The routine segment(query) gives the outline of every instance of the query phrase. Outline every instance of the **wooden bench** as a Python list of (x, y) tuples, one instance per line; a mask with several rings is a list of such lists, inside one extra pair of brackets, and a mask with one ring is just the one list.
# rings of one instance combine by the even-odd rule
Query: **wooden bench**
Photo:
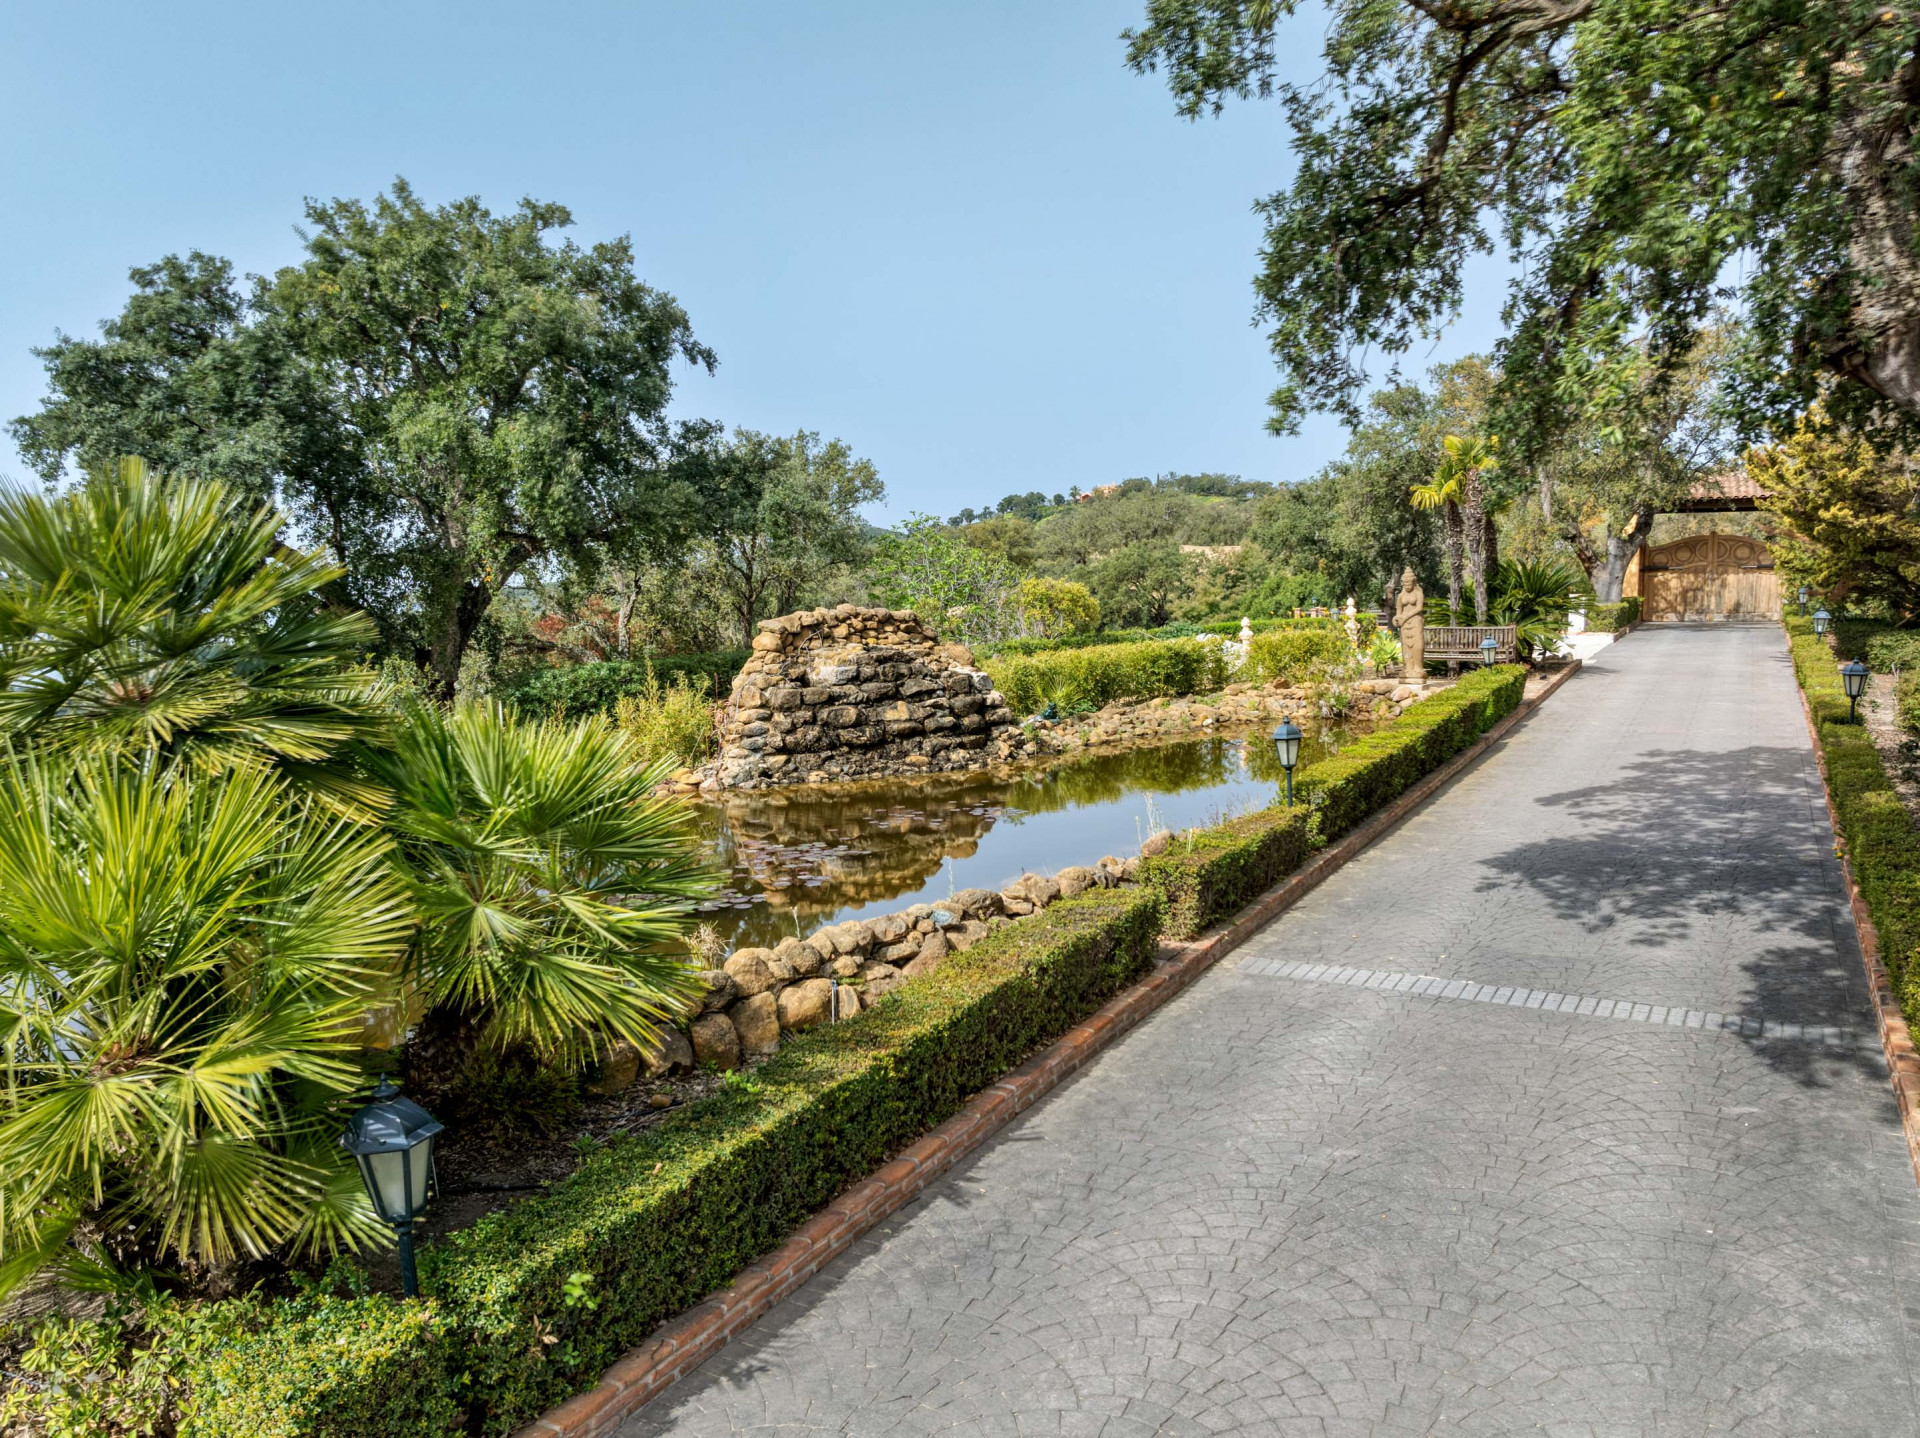
[(1481, 647), (1483, 641), (1490, 636), (1496, 640), (1495, 662), (1506, 664), (1517, 660), (1517, 626), (1474, 625), (1436, 626), (1426, 627), (1424, 657), (1427, 662), (1448, 662), (1483, 663), (1485, 657)]

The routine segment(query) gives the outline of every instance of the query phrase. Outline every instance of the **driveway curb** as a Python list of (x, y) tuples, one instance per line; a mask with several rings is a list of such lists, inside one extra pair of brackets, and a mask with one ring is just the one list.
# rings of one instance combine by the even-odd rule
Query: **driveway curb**
[(1839, 858), (1859, 941), (1871, 999), (1916, 1183), (1920, 1183), (1920, 1054), (1881, 956), (1880, 937), (1854, 876), (1838, 812), (1834, 804), (1823, 752), (1810, 707), (1795, 675), (1795, 687), (1809, 735), (1834, 838), (1835, 854)]
[[(1533, 698), (1526, 699), (1482, 737), (1246, 908), (1232, 924), (1185, 943), (1162, 942), (1157, 968), (1048, 1047), (969, 1100), (955, 1116), (934, 1128), (870, 1176), (852, 1185), (776, 1250), (744, 1268), (731, 1285), (670, 1320), (611, 1366), (596, 1386), (516, 1431), (514, 1438), (605, 1438), (635, 1412), (709, 1359), (878, 1223), (910, 1202), (929, 1185), (1147, 1017), (1163, 1007), (1222, 958), (1391, 829), (1489, 751), (1582, 668), (1578, 660), (1555, 674)], [(1920, 1097), (1920, 1056), (1915, 1056), (1915, 1094)]]

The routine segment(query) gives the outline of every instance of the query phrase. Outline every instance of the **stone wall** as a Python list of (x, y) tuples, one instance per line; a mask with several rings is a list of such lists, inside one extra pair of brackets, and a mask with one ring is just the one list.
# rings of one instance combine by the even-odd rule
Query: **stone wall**
[(976, 768), (1032, 753), (1032, 743), (964, 646), (941, 644), (911, 612), (843, 605), (765, 620), (720, 719), (720, 758), (704, 775), (703, 787), (748, 788)]

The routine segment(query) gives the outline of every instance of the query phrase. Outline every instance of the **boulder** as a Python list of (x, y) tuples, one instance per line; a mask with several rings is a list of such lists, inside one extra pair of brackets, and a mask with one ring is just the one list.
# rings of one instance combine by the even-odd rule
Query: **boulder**
[(672, 1026), (662, 1025), (656, 1031), (651, 1042), (639, 1050), (640, 1064), (647, 1078), (654, 1079), (673, 1073), (691, 1070), (694, 1066), (694, 1054), (687, 1036)]
[(1001, 895), (994, 891), (982, 888), (970, 888), (953, 895), (947, 904), (965, 919), (982, 919), (1002, 912), (1004, 907)]
[(857, 977), (863, 964), (862, 960), (856, 956), (846, 955), (835, 959), (831, 966), (831, 973), (833, 977), (844, 980)]
[(822, 956), (815, 948), (795, 938), (790, 937), (781, 940), (774, 950), (776, 960), (790, 965), (796, 978), (812, 977), (819, 972), (822, 962)]
[(583, 1086), (586, 1093), (597, 1096), (608, 1096), (624, 1092), (637, 1081), (641, 1067), (641, 1055), (636, 1046), (624, 1038), (613, 1040), (607, 1055), (595, 1064)]
[(758, 1056), (772, 1053), (778, 1046), (780, 1029), (775, 995), (770, 992), (762, 992), (736, 1002), (727, 1012), (738, 1038), (741, 1051), (748, 1055)]
[(1096, 886), (1098, 880), (1093, 870), (1082, 866), (1074, 866), (1062, 870), (1054, 878), (1058, 886), (1060, 897), (1068, 898), (1074, 897)]
[(708, 1013), (693, 1022), (690, 1028), (690, 1039), (696, 1060), (702, 1066), (712, 1066), (725, 1071), (740, 1067), (741, 1048), (737, 1032), (726, 1013)]
[(857, 1015), (864, 1006), (860, 991), (856, 986), (842, 985), (835, 989), (836, 1019), (843, 1020)]
[(774, 958), (772, 951), (760, 948), (746, 948), (738, 951), (726, 960), (724, 967), (742, 998), (749, 998), (765, 993), (776, 986), (779, 981), (773, 966)]
[(987, 936), (988, 928), (987, 923), (977, 920), (968, 920), (945, 930), (945, 936), (951, 949), (956, 952), (965, 952)]
[(869, 1002), (897, 989), (905, 980), (899, 969), (887, 963), (870, 961), (861, 968), (861, 978), (866, 998)]
[(1017, 917), (1029, 915), (1036, 911), (1036, 906), (1021, 894), (1010, 890), (1002, 893), (1005, 914)]
[(1009, 890), (1016, 891), (1036, 909), (1043, 908), (1060, 898), (1062, 891), (1060, 883), (1049, 876), (1037, 874), (1026, 874)]
[(887, 946), (899, 943), (911, 929), (911, 923), (905, 915), (894, 914), (867, 921), (877, 944)]
[(778, 1025), (783, 1031), (799, 1032), (827, 1021), (830, 1015), (834, 985), (827, 979), (811, 978), (782, 989), (776, 1001)]
[(702, 1012), (713, 1012), (723, 1008), (739, 996), (738, 990), (731, 977), (723, 968), (700, 971), (696, 976), (703, 986), (699, 1007)]
[(883, 963), (899, 965), (914, 957), (919, 953), (924, 941), (921, 935), (909, 930), (907, 934), (901, 941), (876, 950), (874, 957)]
[(1171, 832), (1163, 829), (1149, 836), (1141, 845), (1140, 854), (1147, 857), (1162, 855), (1170, 848), (1173, 838)]

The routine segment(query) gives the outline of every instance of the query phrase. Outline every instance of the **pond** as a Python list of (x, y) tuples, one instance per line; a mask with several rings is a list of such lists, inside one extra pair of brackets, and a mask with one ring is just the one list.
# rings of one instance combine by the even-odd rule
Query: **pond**
[[(842, 920), (889, 913), (970, 887), (1000, 888), (1026, 871), (1052, 873), (1071, 865), (1091, 865), (1104, 855), (1130, 856), (1151, 831), (1214, 823), (1273, 803), (1283, 777), (1265, 730), (1078, 756), (1010, 776), (986, 773), (889, 780), (823, 790), (795, 787), (745, 792), (693, 803), (705, 836), (726, 868), (725, 889), (700, 913), (729, 948), (772, 944)], [(1354, 730), (1313, 725), (1301, 749), (1302, 767), (1332, 752)]]

